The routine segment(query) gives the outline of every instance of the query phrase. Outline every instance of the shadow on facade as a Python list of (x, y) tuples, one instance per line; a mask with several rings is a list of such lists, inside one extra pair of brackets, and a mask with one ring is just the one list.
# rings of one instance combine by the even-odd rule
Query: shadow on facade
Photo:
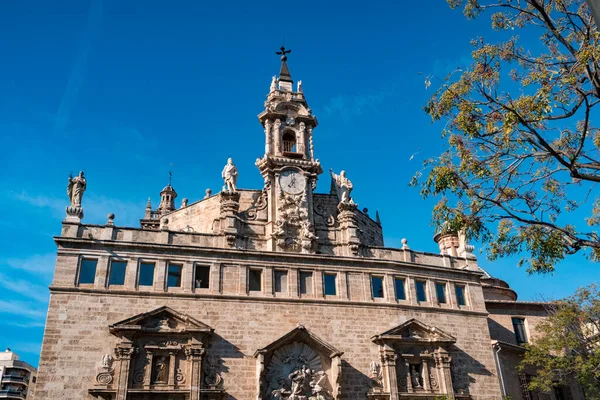
[(453, 359), (451, 371), (454, 389), (456, 393), (460, 393), (469, 394), (470, 385), (477, 382), (477, 376), (490, 376), (494, 375), (487, 367), (458, 347), (454, 345), (451, 350), (451, 354)]

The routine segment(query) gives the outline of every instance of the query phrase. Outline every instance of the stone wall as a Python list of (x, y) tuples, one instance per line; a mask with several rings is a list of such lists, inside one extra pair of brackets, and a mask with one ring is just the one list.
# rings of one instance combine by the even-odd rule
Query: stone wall
[(457, 341), (452, 353), (456, 388), (468, 388), (474, 399), (499, 399), (499, 387), (491, 351), (485, 315), (465, 312), (446, 312), (379, 305), (357, 306), (348, 304), (302, 303), (295, 304), (277, 299), (248, 299), (241, 301), (234, 299), (216, 299), (149, 295), (145, 296), (126, 294), (118, 295), (99, 292), (69, 292), (55, 289), (51, 297), (40, 365), (36, 399), (87, 399), (87, 389), (94, 387), (94, 378), (102, 356), (114, 348), (117, 339), (108, 332), (109, 325), (132, 316), (166, 305), (179, 312), (185, 313), (213, 327), (215, 331), (208, 353), (218, 355), (223, 361), (224, 367), (222, 373), (229, 399), (250, 400), (256, 397), (256, 361), (253, 355), (256, 350), (265, 346), (292, 330), (300, 323), (322, 339), (344, 352), (342, 367), (342, 399), (364, 399), (368, 384), (369, 363), (378, 358), (377, 347), (369, 338), (414, 317), (457, 337)]

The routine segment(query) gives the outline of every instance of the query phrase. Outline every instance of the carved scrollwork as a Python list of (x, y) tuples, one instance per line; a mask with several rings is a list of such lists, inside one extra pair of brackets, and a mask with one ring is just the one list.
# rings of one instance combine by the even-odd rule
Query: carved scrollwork
[(136, 384), (140, 384), (143, 383), (144, 379), (145, 373), (144, 369), (141, 369), (134, 372), (133, 378), (133, 382)]
[(115, 369), (109, 369), (104, 371), (97, 374), (96, 377), (96, 382), (101, 385), (109, 385), (113, 382), (114, 370)]
[(175, 378), (176, 384), (180, 385), (181, 384), (185, 383), (185, 376), (181, 368), (178, 368), (176, 372)]
[(437, 379), (434, 374), (430, 374), (430, 382), (431, 386), (433, 389), (437, 389), (438, 387), (438, 383)]

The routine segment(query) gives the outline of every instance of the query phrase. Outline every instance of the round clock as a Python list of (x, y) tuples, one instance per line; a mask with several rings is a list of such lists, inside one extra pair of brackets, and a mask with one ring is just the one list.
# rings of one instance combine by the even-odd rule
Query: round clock
[(288, 117), (286, 120), (286, 124), (290, 126), (296, 125), (295, 124), (295, 119), (291, 117)]
[(306, 184), (306, 180), (304, 176), (299, 172), (295, 170), (288, 169), (281, 172), (279, 179), (280, 186), (283, 191), (289, 194), (296, 195), (301, 193), (304, 191)]

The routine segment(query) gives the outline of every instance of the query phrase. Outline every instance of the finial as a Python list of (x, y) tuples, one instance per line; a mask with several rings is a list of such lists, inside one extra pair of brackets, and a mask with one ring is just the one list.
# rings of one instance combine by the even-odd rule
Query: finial
[(168, 186), (171, 186), (172, 180), (173, 164), (172, 162), (170, 165), (169, 175), (169, 179)]
[(111, 226), (115, 225), (114, 224), (115, 214), (113, 213), (109, 213), (107, 216), (107, 221), (106, 225)]
[(291, 50), (286, 50), (284, 46), (282, 45), (280, 49), (280, 51), (276, 52), (277, 55), (281, 55), (281, 61), (287, 61), (287, 54), (291, 53)]
[(151, 209), (151, 199), (149, 196), (147, 203), (146, 208)]
[(408, 250), (410, 249), (408, 245), (408, 242), (406, 238), (403, 238), (401, 241), (402, 245), (402, 249), (404, 250)]
[(376, 210), (376, 223), (380, 225), (381, 225), (381, 222), (378, 210)]

